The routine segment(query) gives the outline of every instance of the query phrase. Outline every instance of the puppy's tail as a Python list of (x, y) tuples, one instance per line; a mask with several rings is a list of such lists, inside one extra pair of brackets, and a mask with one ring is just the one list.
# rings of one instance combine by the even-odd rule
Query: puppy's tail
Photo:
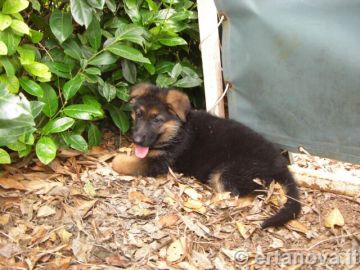
[(292, 176), (289, 171), (285, 171), (279, 175), (275, 176), (274, 179), (278, 180), (279, 183), (285, 188), (287, 197), (287, 201), (284, 206), (280, 209), (278, 213), (264, 221), (261, 225), (262, 228), (270, 227), (275, 226), (280, 226), (284, 224), (288, 221), (297, 217), (300, 212), (301, 208), (301, 204), (299, 202), (299, 192), (294, 180)]

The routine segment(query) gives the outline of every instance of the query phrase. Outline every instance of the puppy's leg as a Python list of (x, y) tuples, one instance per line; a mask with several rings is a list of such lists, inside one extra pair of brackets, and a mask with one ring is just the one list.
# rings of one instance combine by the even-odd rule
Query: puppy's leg
[(146, 170), (147, 166), (145, 160), (140, 159), (134, 156), (128, 156), (124, 154), (120, 154), (116, 156), (112, 162), (112, 168), (117, 172), (120, 174), (127, 175), (142, 175), (146, 174)]
[(159, 158), (153, 158), (149, 157), (142, 159), (138, 158), (135, 156), (128, 156), (124, 154), (118, 154), (114, 159), (112, 163), (112, 168), (120, 174), (127, 175), (155, 176), (167, 173), (167, 165), (165, 161)]

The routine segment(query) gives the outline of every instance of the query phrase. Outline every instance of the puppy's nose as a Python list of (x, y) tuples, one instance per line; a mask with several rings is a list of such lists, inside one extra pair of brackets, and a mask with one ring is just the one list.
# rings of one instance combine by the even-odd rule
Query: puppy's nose
[(142, 144), (144, 140), (144, 136), (139, 135), (135, 135), (133, 138), (134, 143), (137, 144)]

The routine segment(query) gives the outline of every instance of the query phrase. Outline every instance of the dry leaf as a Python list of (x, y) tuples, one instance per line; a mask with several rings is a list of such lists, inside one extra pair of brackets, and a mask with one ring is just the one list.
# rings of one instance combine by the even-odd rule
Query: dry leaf
[(309, 230), (304, 224), (297, 220), (290, 220), (287, 224), (289, 225), (292, 230), (306, 234)]
[(190, 198), (188, 200), (183, 203), (183, 206), (189, 209), (193, 210), (202, 214), (205, 214), (207, 210), (206, 209), (201, 201), (197, 200), (194, 200)]
[(341, 226), (343, 226), (345, 223), (344, 219), (339, 209), (338, 208), (334, 208), (325, 218), (324, 222), (324, 226), (328, 228), (332, 228), (336, 225)]
[(4, 225), (8, 224), (8, 223), (10, 219), (10, 214), (6, 213), (1, 215), (0, 216), (0, 225)]
[(152, 204), (154, 203), (150, 198), (146, 197), (143, 193), (136, 191), (132, 191), (128, 193), (128, 197), (130, 201), (135, 202), (144, 202)]
[(279, 207), (285, 204), (287, 200), (287, 198), (282, 186), (278, 183), (273, 181), (270, 185), (269, 188), (268, 196), (267, 197), (266, 202), (270, 202)]
[(62, 243), (67, 244), (70, 242), (70, 239), (72, 236), (73, 235), (64, 228), (61, 228), (61, 229), (57, 231), (57, 233), (60, 238), (62, 242)]
[(236, 226), (239, 232), (244, 239), (246, 239), (250, 237), (251, 235), (256, 229), (244, 224), (245, 223), (240, 222), (236, 222)]
[(187, 216), (181, 216), (181, 218), (184, 223), (187, 227), (189, 229), (194, 232), (195, 232), (195, 234), (201, 237), (205, 237), (206, 233), (208, 233), (208, 231), (205, 231), (189, 217)]
[(33, 180), (29, 181), (22, 181), (22, 184), (25, 186), (26, 190), (27, 190), (39, 195), (42, 194), (47, 194), (49, 191), (58, 186), (63, 186), (63, 184), (59, 182), (56, 182), (44, 180)]
[(167, 250), (167, 258), (166, 256), (167, 261), (172, 262), (178, 261), (179, 260), (185, 255), (186, 249), (186, 242), (185, 238), (181, 238), (176, 240), (171, 243)]
[(186, 187), (183, 192), (187, 195), (192, 199), (194, 200), (198, 200), (202, 198), (202, 195), (200, 194), (194, 189), (190, 187)]
[(81, 238), (79, 234), (78, 237), (72, 240), (72, 249), (73, 253), (78, 260), (82, 262), (86, 262), (88, 259), (89, 254), (92, 248), (92, 247), (91, 243), (89, 243), (84, 239)]
[(165, 203), (171, 206), (174, 206), (176, 204), (176, 200), (168, 196), (164, 198), (163, 201)]
[(177, 264), (177, 267), (178, 265), (181, 269), (188, 270), (199, 270), (194, 266), (190, 264), (190, 263), (186, 261), (183, 261)]
[(229, 192), (224, 192), (220, 193), (215, 193), (215, 196), (211, 199), (211, 203), (215, 203), (215, 204), (224, 200), (227, 200), (231, 198), (231, 193)]
[(213, 267), (212, 263), (211, 262), (208, 258), (208, 257), (205, 253), (201, 253), (196, 251), (192, 251), (191, 261), (193, 265), (201, 269), (212, 269)]
[(96, 196), (96, 192), (94, 187), (91, 181), (87, 180), (86, 180), (85, 184), (83, 188), (84, 188), (85, 193), (91, 197), (95, 197)]
[(235, 270), (235, 268), (231, 266), (231, 265), (226, 262), (222, 256), (217, 256), (214, 260), (213, 262), (214, 266), (215, 269), (218, 270)]
[(251, 206), (253, 204), (255, 196), (250, 194), (250, 195), (243, 196), (238, 198), (237, 203), (238, 207), (244, 207)]
[(126, 258), (122, 256), (118, 255), (113, 255), (106, 258), (105, 259), (106, 263), (110, 265), (116, 266), (124, 268), (130, 266), (131, 264), (131, 262)]
[(10, 178), (0, 177), (0, 186), (5, 189), (13, 189), (22, 190), (26, 190), (26, 189), (22, 183), (17, 180)]
[(17, 245), (13, 243), (6, 243), (4, 244), (0, 244), (0, 256), (7, 258), (10, 258), (17, 254), (21, 253), (22, 252), (21, 248)]
[(45, 206), (40, 207), (37, 212), (37, 217), (46, 217), (52, 215), (56, 213), (56, 210), (53, 208), (47, 205), (43, 205)]
[(161, 228), (170, 227), (176, 224), (178, 220), (178, 216), (175, 214), (170, 214), (160, 217), (160, 218), (158, 222), (158, 226)]
[(273, 242), (268, 246), (275, 249), (282, 248), (284, 246), (284, 242), (281, 240), (277, 238), (272, 238)]

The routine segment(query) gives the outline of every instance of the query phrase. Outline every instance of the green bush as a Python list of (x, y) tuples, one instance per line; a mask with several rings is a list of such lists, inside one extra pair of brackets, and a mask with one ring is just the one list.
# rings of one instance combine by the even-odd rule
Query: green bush
[(21, 158), (32, 152), (34, 146), (37, 157), (46, 165), (53, 160), (59, 147), (69, 147), (81, 151), (87, 151), (90, 146), (98, 145), (101, 141), (101, 134), (97, 121), (109, 115), (121, 132), (126, 133), (130, 127), (128, 112), (129, 87), (137, 82), (150, 81), (164, 87), (192, 88), (201, 85), (197, 47), (198, 41), (198, 32), (196, 6), (192, 0), (122, 0), (72, 0), (68, 1), (30, 0), (0, 0), (0, 148), (0, 163), (10, 163), (9, 150), (16, 151)]

